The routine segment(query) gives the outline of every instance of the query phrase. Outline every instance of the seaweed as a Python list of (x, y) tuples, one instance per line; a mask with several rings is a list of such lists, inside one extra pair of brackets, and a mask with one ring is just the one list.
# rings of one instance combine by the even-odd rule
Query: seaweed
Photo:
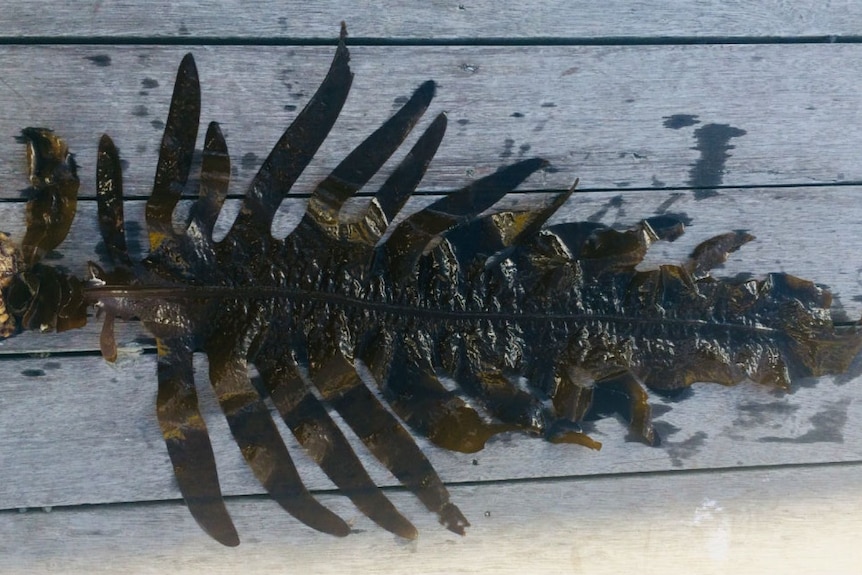
[[(684, 230), (683, 222), (667, 215), (650, 218), (623, 232), (590, 222), (546, 223), (576, 189), (560, 190), (547, 205), (525, 210), (491, 210), (502, 198), (548, 164), (538, 157), (521, 161), (477, 180), (393, 224), (421, 180), (444, 135), (447, 116), (438, 114), (390, 173), (360, 214), (348, 216), (344, 208), (402, 145), (432, 101), (436, 84), (424, 82), (392, 117), (358, 146), (314, 189), (298, 226), (283, 240), (271, 235), (273, 216), (332, 129), (353, 81), (344, 31), (323, 83), (278, 141), (245, 193), (238, 217), (222, 241), (213, 240), (213, 229), (229, 188), (230, 156), (218, 123), (208, 124), (198, 181), (189, 181), (200, 118), (200, 86), (193, 56), (187, 54), (179, 68), (151, 195), (145, 205), (150, 254), (136, 262), (127, 249), (119, 152), (107, 135), (100, 142), (97, 167), (98, 226), (112, 267), (90, 264), (90, 277), (82, 281), (40, 261), (62, 242), (73, 219), (79, 178), (63, 141), (46, 129), (27, 128), (22, 135), (29, 145), (32, 189), (22, 247), (0, 235), (0, 327), (5, 338), (27, 329), (64, 331), (86, 324), (88, 306), (97, 305), (104, 318), (99, 345), (106, 360), (115, 361), (114, 318), (138, 318), (157, 339), (157, 416), (181, 493), (198, 524), (219, 543), (236, 546), (240, 540), (222, 499), (212, 445), (198, 406), (192, 356), (203, 351), (209, 359), (209, 380), (245, 460), (266, 490), (287, 512), (314, 529), (341, 537), (351, 532), (344, 520), (319, 503), (306, 489), (264, 401), (268, 397), (306, 452), (365, 515), (393, 534), (414, 539), (418, 532), (374, 483), (328, 410), (334, 410), (385, 467), (452, 531), (461, 535), (469, 524), (413, 437), (416, 433), (449, 450), (474, 453), (500, 432), (523, 432), (552, 442), (601, 447), (583, 430), (583, 423), (611, 415), (625, 420), (632, 434), (650, 446), (661, 441), (652, 423), (647, 389), (668, 393), (704, 380), (730, 386), (746, 379), (785, 390), (798, 378), (845, 372), (862, 345), (858, 324), (833, 325), (830, 293), (809, 281), (776, 272), (759, 279), (715, 279), (709, 271), (754, 237), (740, 231), (719, 235), (698, 245), (685, 263), (646, 271), (636, 269), (652, 242), (675, 240)], [(198, 197), (182, 231), (173, 225), (174, 212), (183, 192), (196, 185)], [(260, 386), (248, 378), (251, 365), (261, 374)]]

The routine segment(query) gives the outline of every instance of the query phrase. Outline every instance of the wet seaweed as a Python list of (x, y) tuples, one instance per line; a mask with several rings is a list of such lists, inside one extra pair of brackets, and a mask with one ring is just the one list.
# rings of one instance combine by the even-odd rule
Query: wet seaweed
[[(0, 234), (0, 334), (6, 338), (24, 330), (63, 331), (85, 325), (89, 307), (96, 305), (104, 316), (99, 348), (109, 362), (118, 356), (113, 330), (114, 318), (138, 318), (157, 339), (157, 416), (181, 493), (198, 524), (221, 544), (237, 545), (240, 539), (224, 504), (209, 435), (198, 406), (192, 358), (197, 351), (208, 355), (210, 382), (244, 458), (268, 493), (289, 513), (315, 530), (345, 537), (350, 526), (308, 493), (264, 401), (268, 397), (306, 452), (367, 517), (394, 534), (414, 539), (418, 532), (374, 483), (329, 412), (333, 409), (380, 462), (453, 532), (463, 534), (468, 522), (412, 436), (416, 433), (449, 450), (476, 453), (496, 434), (516, 431), (554, 442), (600, 447), (582, 425), (604, 417), (622, 418), (633, 436), (652, 446), (661, 441), (652, 423), (647, 389), (670, 395), (700, 380), (732, 385), (747, 379), (786, 390), (797, 378), (845, 372), (862, 345), (857, 324), (835, 327), (829, 312), (831, 294), (811, 282), (782, 273), (718, 280), (709, 271), (754, 237), (742, 231), (717, 235), (696, 247), (686, 262), (643, 272), (636, 269), (652, 242), (674, 240), (685, 230), (683, 220), (667, 214), (650, 218), (623, 232), (592, 222), (546, 223), (571, 196), (574, 186), (536, 209), (488, 210), (547, 163), (538, 158), (522, 160), (475, 181), (393, 224), (420, 182), (446, 131), (446, 115), (436, 116), (358, 215), (348, 217), (342, 209), (401, 147), (428, 107), (435, 93), (434, 82), (424, 82), (387, 122), (352, 151), (313, 191), (298, 226), (283, 241), (270, 235), (273, 215), (331, 131), (350, 90), (352, 77), (343, 33), (325, 81), (275, 145), (249, 187), (236, 220), (222, 241), (213, 240), (213, 229), (228, 191), (231, 160), (218, 123), (210, 123), (204, 139), (197, 198), (184, 229), (175, 229), (172, 216), (182, 193), (188, 189), (200, 118), (200, 86), (193, 56), (185, 56), (178, 71), (146, 217), (150, 253), (139, 262), (130, 256), (126, 238), (120, 156), (108, 135), (100, 141), (97, 166), (98, 219), (110, 270), (91, 262), (89, 277), (82, 281), (42, 262), (45, 254), (62, 244), (74, 216), (78, 185), (76, 168), (63, 140), (47, 129), (24, 129), (32, 171), (26, 235), (20, 245)], [(248, 378), (251, 365), (261, 374), (259, 386)]]

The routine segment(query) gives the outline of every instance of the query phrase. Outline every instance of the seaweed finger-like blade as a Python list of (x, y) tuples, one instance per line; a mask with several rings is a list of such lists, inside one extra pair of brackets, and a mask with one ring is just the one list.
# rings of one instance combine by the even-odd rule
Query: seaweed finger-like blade
[(131, 267), (132, 263), (128, 252), (125, 234), (125, 223), (123, 205), (123, 185), (121, 165), (118, 152), (113, 142), (109, 136), (103, 134), (99, 145), (97, 165), (97, 184), (96, 191), (100, 232), (111, 260), (127, 267)]
[(353, 75), (349, 67), (349, 54), (344, 42), (345, 34), (342, 30), (342, 36), (330, 68), (321, 85), (305, 107), (289, 126), (274, 147), (253, 180), (243, 202), (242, 208), (230, 233), (238, 234), (247, 229), (256, 230), (260, 233), (269, 233), (272, 219), (281, 202), (313, 157), (331, 130), (346, 100), (352, 84)]
[(217, 336), (208, 346), (208, 355), (210, 362), (210, 379), (233, 435), (247, 463), (266, 490), (286, 511), (307, 525), (317, 530), (337, 536), (347, 536), (350, 531), (349, 526), (338, 516), (318, 502), (306, 489), (266, 406), (261, 400), (248, 378), (246, 363), (225, 350), (226, 340)]
[(457, 507), (449, 501), (448, 491), (431, 464), (398, 420), (385, 409), (362, 381), (351, 362), (339, 352), (330, 350), (328, 354), (319, 349), (310, 349), (310, 372), (312, 379), (324, 398), (341, 416), (379, 461), (385, 465), (400, 482), (410, 489), (430, 511), (437, 513), (440, 523), (453, 532), (463, 535), (465, 527), (470, 524)]
[(447, 231), (469, 223), (482, 212), (491, 207), (535, 172), (548, 164), (545, 160), (538, 158), (531, 158), (503, 168), (492, 174), (482, 178), (434, 202), (422, 210), (408, 217), (397, 226), (387, 241), (377, 248), (388, 255), (391, 264), (399, 276), (405, 276), (410, 273), (416, 261), (431, 241), (441, 236)]
[(146, 204), (146, 221), (148, 229), (151, 250), (156, 249), (165, 238), (173, 235), (172, 214), (189, 176), (200, 117), (200, 87), (198, 73), (193, 56), (189, 52), (183, 59), (178, 71), (164, 134), (162, 140), (152, 193)]
[(399, 512), (368, 475), (356, 454), (321, 402), (305, 387), (292, 361), (286, 361), (287, 352), (275, 358), (271, 357), (258, 357), (255, 362), (272, 400), (286, 423), (300, 443), (339, 489), (368, 517), (384, 528), (395, 534), (408, 539), (414, 539), (419, 535), (414, 526)]
[(333, 226), (337, 229), (338, 217), (344, 202), (354, 196), (357, 191), (369, 181), (403, 142), (430, 103), (435, 91), (435, 82), (429, 81), (422, 84), (403, 107), (350, 153), (315, 189), (308, 205), (308, 214), (327, 227)]
[(204, 238), (210, 239), (220, 211), (228, 192), (231, 165), (226, 143), (219, 125), (215, 122), (211, 122), (206, 133), (201, 168), (199, 198), (192, 209), (192, 220), (199, 228)]
[(214, 456), (206, 425), (199, 410), (192, 368), (192, 351), (187, 340), (159, 341), (157, 415), (180, 490), (192, 515), (205, 532), (227, 547), (239, 545), (239, 537), (225, 506), (221, 493)]

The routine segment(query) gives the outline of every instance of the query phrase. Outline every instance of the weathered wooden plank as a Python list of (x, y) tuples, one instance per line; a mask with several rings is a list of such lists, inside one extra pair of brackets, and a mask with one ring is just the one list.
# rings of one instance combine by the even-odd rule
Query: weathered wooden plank
[(544, 0), (525, 2), (495, 2), (487, 0), (405, 3), (394, 0), (375, 2), (367, 0), (302, 2), (296, 1), (227, 1), (214, 5), (189, 2), (162, 3), (155, 10), (152, 4), (126, 0), (90, 2), (86, 5), (63, 2), (46, 2), (37, 10), (23, 0), (5, 1), (0, 36), (15, 38), (49, 37), (56, 38), (117, 37), (177, 39), (200, 38), (269, 38), (302, 39), (333, 38), (340, 20), (346, 20), (354, 37), (392, 40), (532, 38), (538, 37), (576, 39), (609, 37), (613, 38), (746, 37), (857, 35), (862, 9), (855, 3), (843, 3), (839, 9), (828, 3), (770, 0), (761, 2), (676, 0), (659, 3), (617, 0), (599, 3), (577, 0), (563, 3)]
[[(534, 189), (565, 188), (578, 176), (586, 189), (608, 189), (835, 183), (861, 180), (862, 114), (856, 80), (862, 76), (862, 45), (798, 45), (471, 47), (354, 47), (352, 65), (356, 75), (352, 94), (338, 123), (307, 173), (306, 183), (318, 180), (354, 146), (381, 123), (416, 86), (430, 77), (439, 81), (438, 96), (427, 116), (446, 110), (451, 128), (422, 186), (424, 190), (450, 189), (522, 156), (543, 156), (555, 166), (526, 184)], [(0, 197), (16, 198), (25, 184), (24, 148), (14, 140), (24, 126), (49, 126), (67, 138), (81, 165), (84, 195), (92, 196), (95, 149), (101, 133), (110, 133), (122, 150), (130, 193), (146, 194), (150, 188), (176, 67), (187, 48), (155, 46), (2, 46), (0, 52)], [(203, 83), (203, 121), (221, 121), (234, 162), (234, 190), (241, 193), (285, 127), (307, 101), (327, 70), (333, 47), (218, 47), (194, 47)]]
[[(155, 371), (153, 355), (137, 356), (133, 353), (144, 334), (138, 329), (123, 329), (119, 337), (121, 346), (131, 351), (117, 366), (106, 365), (100, 357), (8, 359), (2, 362), (4, 374), (0, 378), (0, 486), (0, 508), (157, 499), (177, 496), (154, 415)], [(773, 397), (768, 391), (747, 386), (733, 390), (704, 386), (690, 402), (662, 405), (673, 410), (663, 417), (672, 436), (657, 450), (623, 442), (624, 430), (615, 422), (604, 422), (600, 428), (605, 449), (599, 454), (526, 440), (500, 441), (475, 457), (481, 465), (473, 466), (471, 457), (435, 451), (435, 462), (445, 478), (456, 482), (538, 475), (567, 475), (778, 463), (854, 460), (862, 453), (858, 420), (862, 418), (862, 390), (858, 378), (845, 386), (824, 381), (786, 397)], [(827, 282), (834, 287), (853, 316), (859, 315), (858, 253), (862, 252), (862, 238), (853, 232), (860, 216), (855, 188), (813, 189), (728, 190), (704, 200), (694, 193), (589, 193), (575, 196), (560, 219), (595, 219), (624, 226), (665, 209), (689, 215), (694, 221), (687, 234), (673, 244), (659, 244), (654, 261), (680, 261), (697, 242), (729, 229), (749, 229), (760, 237), (732, 258), (723, 273), (786, 271)], [(221, 475), (228, 493), (258, 493), (260, 489), (245, 468), (212, 401), (208, 411), (222, 464)], [(92, 202), (83, 203), (61, 262), (80, 276), (85, 260), (95, 258), (96, 219)], [(28, 334), (4, 342), (5, 352), (35, 352), (53, 349), (96, 350), (98, 322), (88, 332), (53, 335)], [(302, 472), (316, 488), (329, 485), (320, 472), (303, 459)], [(284, 234), (302, 211), (301, 199), (281, 222), (276, 234)], [(141, 219), (142, 201), (132, 202), (128, 214), (131, 221)], [(20, 231), (22, 216), (8, 212), (2, 217)], [(392, 481), (379, 467), (374, 478), (386, 485)], [(779, 445), (763, 437), (783, 437)], [(416, 201), (417, 206), (434, 200), (430, 197)]]
[[(106, 365), (100, 357), (5, 359), (0, 382), (0, 480), (0, 508), (157, 499), (177, 496), (154, 415), (155, 373), (154, 356), (131, 353), (116, 366)], [(862, 381), (855, 375), (833, 382), (827, 378), (785, 397), (751, 385), (729, 390), (714, 386), (699, 386), (693, 399), (677, 404), (658, 400), (667, 442), (658, 450), (624, 442), (624, 429), (614, 421), (602, 422), (597, 437), (606, 444), (601, 453), (550, 445), (527, 439), (502, 439), (475, 457), (434, 451), (434, 463), (448, 481), (472, 481), (541, 475), (573, 475), (671, 469), (857, 460), (862, 454)], [(862, 238), (853, 232), (859, 219), (858, 194), (854, 188), (726, 191), (704, 200), (692, 193), (675, 196), (657, 192), (624, 194), (590, 193), (575, 196), (563, 219), (594, 219), (627, 224), (666, 208), (692, 216), (694, 226), (675, 244), (657, 244), (659, 253), (651, 261), (680, 261), (697, 242), (729, 229), (747, 228), (760, 237), (733, 257), (723, 273), (786, 271), (832, 284), (853, 317), (859, 316), (858, 253), (862, 252)], [(246, 469), (211, 398), (207, 412), (222, 465), (222, 479), (229, 493), (258, 493), (260, 489)], [(9, 351), (23, 352), (50, 349), (97, 349), (95, 332), (41, 337), (54, 342), (43, 347), (39, 334), (10, 339), (4, 345)], [(94, 258), (95, 216), (89, 201), (75, 224), (64, 264)], [(330, 486), (321, 473), (303, 459), (302, 471), (312, 487)], [(140, 330), (121, 330), (121, 346), (134, 349)], [(392, 478), (375, 466), (375, 479), (389, 485)], [(129, 211), (130, 218), (140, 217), (141, 201)], [(198, 373), (203, 382), (207, 370), (199, 365)]]
[[(549, 223), (590, 220), (621, 228), (630, 227), (644, 218), (663, 213), (672, 213), (688, 219), (689, 225), (684, 236), (671, 244), (662, 242), (654, 245), (647, 258), (647, 265), (683, 262), (696, 244), (728, 230), (745, 229), (757, 236), (757, 240), (747, 245), (714, 274), (729, 277), (741, 273), (763, 274), (780, 270), (829, 286), (842, 313), (854, 318), (862, 316), (862, 286), (857, 269), (862, 246), (862, 235), (855, 233), (862, 209), (859, 199), (860, 187), (831, 187), (748, 189), (724, 189), (717, 195), (707, 198), (697, 191), (649, 191), (593, 192), (576, 194)], [(95, 201), (80, 201), (75, 222), (68, 238), (49, 258), (51, 265), (61, 265), (79, 277), (85, 277), (87, 261), (103, 262), (97, 223)], [(92, 321), (86, 328), (65, 334), (26, 333), (0, 342), (0, 355), (65, 351), (97, 351), (100, 322)], [(147, 253), (142, 200), (128, 200), (125, 205), (130, 249), (139, 259)], [(276, 220), (274, 234), (282, 238), (294, 227), (305, 210), (305, 198), (285, 200)], [(24, 203), (0, 203), (0, 219), (6, 232), (20, 239), (24, 231)], [(119, 323), (119, 343), (131, 350), (152, 345), (152, 338), (134, 322)], [(238, 210), (239, 200), (228, 200), (216, 229), (216, 237), (226, 232)], [(547, 196), (540, 194), (515, 194), (501, 202), (501, 206), (535, 205)], [(404, 210), (406, 215), (432, 202), (440, 196), (429, 195), (412, 199)], [(187, 201), (180, 203), (178, 215), (186, 212), (191, 203)]]
[[(590, 189), (833, 183), (862, 180), (857, 162), (859, 105), (857, 88), (858, 46), (756, 46), (546, 47), (353, 47), (357, 83), (344, 117), (307, 178), (318, 179), (396, 106), (396, 101), (429, 76), (442, 83), (435, 109), (449, 111), (450, 135), (422, 189), (447, 190), (523, 155), (546, 155), (558, 169), (528, 183), (531, 189), (565, 188), (576, 175)], [(340, 513), (355, 520), (360, 534), (339, 542), (308, 531), (263, 498), (230, 502), (245, 539), (239, 551), (221, 550), (197, 529), (182, 505), (171, 503), (0, 515), (0, 571), (232, 572), (307, 567), (309, 571), (414, 572), (489, 570), (500, 572), (624, 572), (636, 561), (641, 572), (761, 572), (789, 562), (800, 572), (857, 570), (858, 496), (857, 466), (559, 481), (453, 487), (453, 496), (475, 525), (463, 540), (444, 531), (407, 493), (391, 495), (423, 532), (419, 544), (403, 544), (368, 523), (341, 497), (323, 496)], [(529, 2), (512, 6), (482, 1), (405, 6), (363, 2), (241, 3), (207, 6), (96, 1), (88, 10), (62, 3), (39, 6), (15, 1), (4, 3), (0, 39), (162, 38), (165, 43), (226, 38), (244, 42), (333, 38), (339, 20), (347, 18), (353, 38), (409, 43), (526, 41), (549, 36), (566, 42), (608, 37), (613, 45), (635, 37), (660, 44), (669, 38), (752, 38), (857, 34), (858, 7), (795, 2), (695, 2), (602, 4)], [(146, 501), (178, 497), (153, 413), (155, 381), (153, 356), (126, 352), (116, 368), (96, 357), (15, 357), (7, 355), (52, 350), (94, 350), (95, 325), (76, 334), (21, 336), (0, 347), (0, 509), (114, 501)], [(601, 454), (519, 438), (502, 438), (474, 457), (429, 450), (434, 463), (449, 482), (860, 460), (860, 367), (848, 379), (824, 380), (784, 397), (749, 385), (730, 390), (698, 385), (693, 399), (677, 404), (656, 400), (659, 428), (667, 439), (660, 450), (623, 442), (622, 426), (605, 420), (594, 433), (606, 446)], [(25, 125), (48, 125), (67, 136), (82, 165), (83, 195), (91, 197), (95, 145), (102, 130), (113, 134), (125, 153), (130, 193), (148, 194), (176, 64), (185, 48), (4, 46), (0, 56), (0, 198), (15, 199), (25, 182), (22, 149), (12, 138)], [(699, 193), (592, 193), (579, 198), (569, 213), (624, 225), (663, 209), (687, 213), (696, 223), (683, 241), (656, 251), (677, 262), (696, 241), (730, 228), (748, 227), (760, 240), (735, 256), (725, 272), (784, 270), (830, 283), (855, 318), (860, 312), (856, 189), (728, 190), (705, 201)], [(237, 47), (194, 48), (204, 77), (204, 120), (223, 120), (234, 157), (237, 194), (324, 74), (333, 48)], [(261, 492), (243, 465), (212, 397), (204, 399), (227, 493)], [(63, 262), (79, 273), (96, 240), (92, 203), (85, 201)], [(20, 232), (22, 203), (0, 203), (0, 228)], [(300, 470), (314, 489), (332, 487), (304, 458)], [(132, 323), (120, 336), (130, 350), (143, 334)], [(372, 467), (373, 478), (387, 486), (394, 482), (380, 467)]]
[[(788, 395), (748, 384), (730, 389), (705, 384), (696, 386), (694, 397), (680, 403), (654, 398), (658, 431), (664, 435), (664, 444), (656, 449), (625, 441), (625, 427), (613, 419), (600, 421), (592, 435), (605, 445), (599, 453), (579, 447), (552, 445), (536, 439), (507, 435), (491, 441), (484, 451), (470, 456), (438, 450), (425, 441), (419, 441), (446, 482), (457, 482), (746, 466), (862, 460), (862, 381), (858, 378), (823, 378)], [(4, 376), (0, 400), (3, 417), (0, 449), (0, 509), (112, 502), (157, 500), (179, 497), (155, 417), (155, 356), (125, 356), (115, 367), (91, 358), (46, 358), (3, 362)], [(207, 385), (205, 360), (200, 357), (196, 365), (202, 396), (202, 409), (213, 439), (223, 490), (228, 494), (261, 493), (261, 488), (246, 468)], [(305, 482), (312, 488), (329, 489), (333, 487), (283, 429)], [(392, 485), (394, 480), (355, 443), (373, 478), (382, 485)]]
[[(856, 120), (855, 47), (734, 46), (631, 49), (544, 48), (538, 51), (492, 48), (410, 48), (396, 54), (410, 76), (396, 78), (372, 70), (393, 59), (392, 48), (354, 48), (358, 89), (331, 145), (308, 179), (319, 177), (390, 112), (392, 102), (440, 66), (452, 72), (443, 79), (439, 109), (449, 109), (455, 149), (442, 150), (425, 190), (451, 188), (526, 153), (548, 155), (560, 169), (529, 185), (535, 188), (565, 187), (576, 174), (589, 187), (621, 188), (701, 184), (800, 183), (858, 179), (856, 134), (844, 128)], [(4, 360), (0, 389), (0, 495), (2, 508), (109, 501), (140, 501), (177, 496), (153, 414), (154, 376), (153, 356), (127, 357), (116, 370), (95, 357)], [(447, 481), (652, 470), (855, 460), (860, 456), (858, 378), (846, 386), (825, 380), (783, 399), (749, 386), (732, 390), (698, 388), (695, 399), (679, 404), (662, 404), (666, 445), (656, 450), (622, 442), (623, 429), (613, 421), (603, 422), (596, 435), (607, 444), (601, 455), (523, 439), (501, 440), (475, 458), (434, 451), (433, 460)], [(24, 124), (50, 125), (67, 136), (80, 157), (85, 182), (92, 180), (95, 141), (103, 129), (115, 135), (129, 162), (129, 192), (147, 194), (179, 49), (147, 47), (54, 49), (9, 47), (1, 51), (9, 65), (1, 90), (10, 103), (0, 107), (1, 179), (8, 198), (25, 182), (21, 148), (10, 139)], [(851, 298), (860, 293), (856, 268), (858, 207), (854, 188), (727, 190), (707, 201), (697, 192), (593, 193), (578, 197), (572, 209), (579, 220), (590, 216), (627, 224), (662, 210), (685, 212), (695, 220), (687, 250), (665, 252), (679, 260), (696, 241), (730, 228), (749, 228), (761, 238), (735, 258), (727, 272), (781, 269), (830, 283), (857, 316)], [(285, 109), (283, 122), (271, 122), (273, 107), (301, 106), (324, 74), (332, 49), (299, 49), (268, 67), (261, 85), (249, 71), (258, 58), (250, 48), (203, 49), (201, 70), (213, 65), (213, 77), (204, 77), (205, 92), (222, 98), (203, 115), (225, 120), (240, 182), (247, 181), (294, 112)], [(208, 409), (227, 493), (258, 493), (211, 399)], [(63, 262), (80, 274), (84, 260), (94, 257), (95, 221), (92, 202), (84, 202)], [(11, 340), (4, 349), (25, 353), (49, 348), (94, 349), (91, 331), (83, 345), (77, 336), (60, 336), (42, 348), (42, 338)], [(303, 95), (285, 103), (278, 77), (289, 61)], [(22, 203), (4, 203), (0, 217), (4, 228), (20, 232)], [(314, 488), (329, 484), (306, 462), (301, 469)], [(34, 86), (49, 87), (64, 98), (27, 98)], [(107, 48), (115, 66), (93, 68)], [(141, 92), (151, 92), (159, 101), (144, 110)], [(682, 113), (701, 115), (701, 124), (687, 126)], [(377, 467), (373, 477), (385, 485), (392, 480)], [(697, 139), (694, 131), (707, 125), (715, 132)], [(91, 98), (93, 85), (112, 97)], [(556, 120), (563, 133), (545, 137)], [(578, 56), (588, 61), (586, 68), (571, 66)], [(261, 102), (260, 110), (249, 115), (250, 102)], [(718, 157), (719, 166), (710, 173), (706, 166)], [(512, 119), (517, 109), (537, 110)], [(33, 69), (33, 61), (50, 62), (54, 64)], [(517, 119), (531, 122), (512, 132)], [(161, 69), (159, 80), (148, 74)]]
[[(636, 442), (627, 442), (625, 426), (612, 419), (597, 423), (593, 436), (605, 445), (599, 453), (575, 446), (555, 445), (519, 435), (505, 435), (491, 441), (482, 453), (460, 454), (439, 450), (420, 438), (420, 444), (446, 482), (470, 482), (539, 477), (558, 477), (652, 471), (851, 461), (862, 460), (862, 381), (822, 378), (815, 386), (804, 386), (787, 395), (749, 384), (730, 389), (708, 384), (696, 386), (694, 398), (679, 403), (655, 398), (657, 426), (664, 439), (662, 447), (650, 448)], [(3, 421), (0, 443), (0, 509), (171, 499), (179, 496), (155, 416), (155, 356), (126, 356), (116, 367), (88, 358), (49, 358), (4, 362), (4, 384), (0, 397)], [(261, 488), (245, 465), (206, 382), (206, 360), (199, 357), (196, 366), (202, 397), (202, 411), (210, 430), (224, 493), (234, 495), (262, 493)], [(281, 427), (306, 484), (313, 489), (332, 489), (332, 485)], [(381, 485), (398, 484), (354, 439), (354, 444), (374, 479)]]
[(344, 539), (329, 538), (296, 523), (269, 501), (241, 498), (227, 503), (242, 536), (242, 545), (234, 550), (220, 547), (201, 532), (181, 504), (169, 503), (0, 513), (0, 570), (7, 574), (76, 573), (282, 573), (286, 570), (314, 573), (579, 573), (612, 574), (631, 572), (634, 564), (642, 574), (807, 573), (857, 573), (862, 560), (858, 539), (862, 524), (858, 511), (862, 502), (858, 478), (860, 465), (849, 466), (673, 474), (451, 487), (473, 524), (464, 538), (444, 530), (405, 493), (389, 493), (397, 505), (408, 512), (421, 532), (414, 544), (395, 539), (358, 514), (342, 496), (323, 495), (325, 504), (351, 521), (356, 532)]

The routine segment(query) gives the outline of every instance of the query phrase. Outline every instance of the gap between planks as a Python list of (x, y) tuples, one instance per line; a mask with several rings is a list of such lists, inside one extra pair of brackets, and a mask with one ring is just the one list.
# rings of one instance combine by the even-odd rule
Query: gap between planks
[[(439, 82), (438, 95), (412, 140), (437, 112), (448, 112), (449, 131), (422, 184), (423, 191), (448, 191), (523, 157), (542, 156), (554, 166), (528, 181), (527, 189), (566, 189), (576, 177), (586, 189), (638, 189), (691, 187), (826, 184), (862, 181), (862, 130), (847, 129), (862, 124), (857, 79), (862, 77), (862, 45), (774, 45), (601, 47), (353, 47), (351, 65), (356, 75), (352, 92), (336, 126), (299, 183), (316, 183), (366, 136), (379, 126), (420, 83), (430, 78)], [(81, 167), (82, 196), (93, 197), (96, 147), (102, 132), (114, 137), (126, 165), (124, 177), (128, 193), (139, 196), (149, 194), (176, 68), (185, 51), (194, 50), (202, 82), (203, 120), (221, 121), (234, 164), (233, 191), (241, 194), (278, 137), (316, 89), (330, 63), (333, 47), (0, 46), (0, 110), (0, 195), (18, 200), (26, 181), (23, 147), (14, 139), (26, 125), (48, 126), (67, 139)]]
[(657, 3), (638, 0), (610, 0), (605, 2), (536, 0), (513, 2), (474, 0), (443, 2), (404, 3), (397, 0), (320, 0), (311, 4), (297, 0), (227, 1), (214, 6), (185, 1), (171, 2), (154, 11), (148, 4), (124, 1), (86, 3), (46, 2), (43, 9), (34, 11), (26, 0), (7, 0), (4, 4), (4, 19), (0, 24), (0, 37), (10, 41), (120, 39), (156, 39), (162, 42), (244, 39), (251, 41), (310, 41), (335, 38), (339, 21), (346, 21), (352, 37), (386, 41), (401, 40), (424, 41), (446, 39), (463, 42), (487, 39), (517, 39), (540, 42), (543, 38), (582, 39), (605, 37), (624, 41), (637, 38), (672, 39), (691, 37), (703, 41), (723, 37), (761, 40), (819, 36), (835, 39), (857, 34), (862, 10), (853, 2), (837, 6), (812, 0), (747, 2), (743, 0), (711, 1), (673, 0)]
[(373, 525), (339, 495), (322, 495), (322, 502), (351, 521), (355, 532), (342, 540), (316, 533), (293, 520), (269, 500), (244, 498), (227, 502), (244, 542), (236, 549), (222, 548), (200, 531), (181, 502), (0, 514), (0, 570), (9, 574), (63, 572), (193, 573), (284, 572), (285, 566), (301, 572), (330, 573), (627, 573), (635, 565), (642, 574), (706, 573), (819, 572), (857, 573), (862, 557), (857, 538), (862, 522), (856, 512), (862, 504), (858, 465), (815, 468), (730, 471), (662, 476), (633, 476), (572, 481), (451, 487), (473, 524), (464, 538), (444, 530), (408, 493), (389, 493), (396, 504), (414, 520), (421, 534), (416, 542), (400, 540)]

